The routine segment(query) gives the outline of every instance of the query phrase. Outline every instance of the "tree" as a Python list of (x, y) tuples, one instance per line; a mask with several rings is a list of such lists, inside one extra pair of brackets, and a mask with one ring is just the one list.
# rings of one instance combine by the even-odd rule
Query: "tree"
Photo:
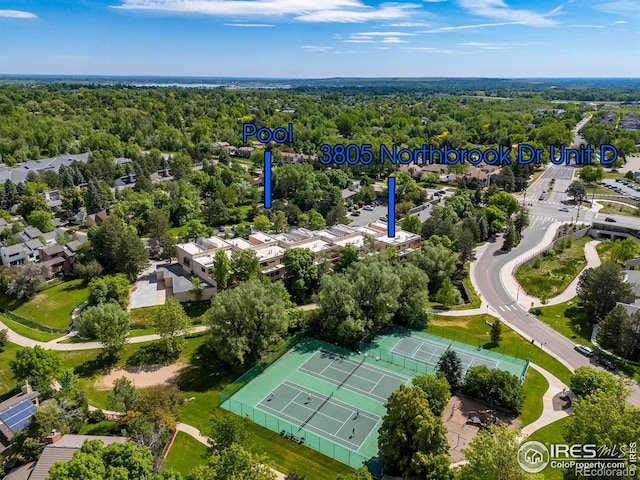
[[(441, 419), (434, 416), (430, 409), (427, 397), (423, 390), (419, 388), (413, 388), (401, 385), (397, 391), (393, 392), (385, 404), (386, 412), (382, 419), (378, 440), (379, 449), (389, 473), (400, 473), (403, 477), (436, 478), (452, 478), (446, 461), (443, 469), (438, 457), (443, 457), (448, 450), (448, 446), (445, 434), (446, 430)], [(436, 469), (444, 476), (433, 476)]]
[(628, 445), (640, 439), (640, 408), (626, 404), (630, 391), (626, 388), (622, 393), (617, 387), (612, 390), (606, 389), (599, 389), (573, 403), (573, 413), (567, 423), (564, 434), (566, 443), (570, 445), (574, 444), (619, 445)]
[(148, 252), (134, 231), (125, 225), (121, 219), (114, 215), (109, 215), (103, 224), (90, 238), (93, 257), (98, 260), (108, 273), (123, 273), (132, 281), (147, 264), (148, 258)]
[(51, 221), (54, 217), (51, 213), (41, 210), (35, 210), (30, 213), (26, 219), (28, 223), (36, 228), (38, 228), (41, 232), (46, 233), (54, 230), (54, 227)]
[(455, 351), (448, 348), (440, 357), (437, 363), (436, 368), (438, 372), (443, 374), (450, 386), (452, 392), (454, 392), (460, 388), (462, 384), (462, 363), (459, 357)]
[(449, 384), (446, 378), (441, 374), (435, 375), (424, 374), (416, 376), (412, 380), (412, 385), (417, 388), (420, 388), (426, 395), (431, 412), (437, 417), (441, 416), (451, 396)]
[(442, 285), (436, 294), (435, 299), (437, 302), (441, 303), (444, 308), (460, 303), (461, 297), (459, 292), (453, 285), (450, 279), (446, 278), (443, 282)]
[(213, 274), (218, 291), (224, 290), (228, 288), (231, 275), (231, 262), (225, 250), (219, 249), (214, 256), (213, 269)]
[(227, 364), (236, 368), (252, 365), (271, 344), (279, 340), (289, 325), (287, 307), (288, 295), (282, 286), (274, 283), (265, 283), (255, 280), (248, 280), (233, 290), (226, 290), (219, 293), (212, 299), (211, 308), (206, 312), (205, 322), (211, 326), (211, 342), (218, 357)]
[(185, 341), (182, 335), (188, 332), (190, 325), (190, 319), (185, 313), (179, 301), (173, 297), (169, 297), (166, 301), (160, 308), (156, 314), (154, 320), (154, 327), (160, 336), (166, 351), (169, 358), (176, 358), (185, 346)]
[(497, 369), (490, 369), (485, 365), (471, 366), (467, 371), (464, 381), (464, 393), (485, 403), (492, 407), (496, 407), (505, 409), (519, 415), (524, 403), (524, 394), (522, 386), (518, 377), (508, 372)]
[(626, 386), (622, 380), (605, 371), (592, 368), (592, 367), (585, 366), (577, 368), (571, 376), (570, 383), (571, 391), (579, 397), (585, 397), (596, 392), (596, 390), (603, 390), (612, 393), (616, 392), (621, 396), (626, 395)]
[(394, 324), (405, 326), (412, 329), (422, 330), (427, 327), (429, 311), (429, 292), (427, 287), (429, 280), (426, 274), (416, 266), (406, 262), (403, 262), (395, 266), (395, 273), (398, 277), (400, 282), (400, 294), (398, 298), (398, 308), (395, 313), (394, 320)]
[(581, 300), (586, 314), (596, 322), (602, 320), (615, 306), (617, 302), (623, 302), (631, 297), (632, 293), (632, 285), (625, 281), (624, 272), (620, 266), (613, 262), (608, 261), (596, 268), (592, 268), (588, 269), (580, 275), (577, 287), (577, 293)]
[(507, 251), (511, 250), (518, 242), (518, 236), (514, 224), (510, 221), (503, 239), (503, 244), (500, 250)]
[(579, 181), (573, 181), (569, 186), (565, 192), (573, 197), (575, 202), (582, 202), (586, 196), (586, 191), (585, 187), (583, 183)]
[(258, 279), (262, 277), (262, 270), (258, 259), (255, 252), (250, 250), (244, 250), (240, 251), (233, 251), (231, 258), (231, 267), (232, 277), (235, 282), (244, 282), (253, 279)]
[(412, 252), (408, 257), (409, 261), (425, 272), (429, 279), (428, 291), (434, 294), (438, 291), (446, 279), (450, 279), (456, 269), (456, 265), (458, 260), (458, 255), (449, 248), (441, 244), (434, 244), (427, 241), (422, 244), (420, 251)]
[(335, 272), (339, 273), (344, 271), (352, 264), (358, 260), (359, 253), (357, 248), (351, 244), (347, 244), (346, 246), (340, 247), (339, 252), (339, 258), (335, 264), (334, 267)]
[(116, 303), (111, 302), (85, 308), (81, 313), (78, 327), (79, 333), (82, 337), (97, 339), (105, 348), (110, 355), (117, 356), (124, 347), (126, 343), (130, 328), (129, 314), (125, 311)]
[(488, 206), (496, 207), (497, 208), (506, 214), (507, 218), (517, 211), (520, 206), (519, 201), (510, 194), (506, 192), (502, 191), (489, 197)]
[(217, 410), (211, 418), (211, 427), (208, 433), (209, 445), (209, 453), (213, 453), (213, 451), (221, 451), (231, 447), (234, 444), (243, 445), (247, 445), (251, 437), (248, 429), (251, 423), (248, 418), (229, 413), (222, 410)]
[(627, 313), (626, 309), (621, 305), (616, 305), (601, 322), (597, 334), (597, 340), (601, 346), (610, 350), (626, 359), (634, 361), (640, 358), (640, 313), (637, 311), (631, 314)]
[(58, 398), (67, 400), (72, 399), (77, 396), (79, 381), (79, 377), (75, 374), (71, 368), (66, 368), (61, 371), (57, 376), (57, 380), (60, 385), (60, 389), (57, 394)]
[(418, 217), (413, 215), (406, 215), (403, 219), (401, 223), (401, 228), (406, 231), (418, 234), (420, 234), (422, 227), (422, 223)]
[(509, 430), (504, 426), (490, 425), (488, 429), (480, 430), (463, 452), (468, 463), (461, 468), (459, 480), (542, 480), (543, 476), (529, 474), (522, 469), (518, 461), (518, 452), (522, 443), (520, 431), (514, 430)]
[(40, 193), (33, 193), (35, 194), (23, 195), (20, 197), (19, 204), (17, 209), (17, 213), (25, 219), (29, 217), (31, 213), (35, 211), (39, 211), (50, 212), (50, 209), (48, 205), (44, 196)]
[(306, 248), (293, 248), (286, 251), (283, 255), (282, 262), (286, 269), (284, 283), (293, 301), (300, 304), (314, 292), (318, 285), (318, 267), (315, 262), (315, 254), (310, 250)]
[(101, 275), (104, 269), (97, 261), (92, 259), (85, 263), (80, 262), (76, 262), (76, 271), (78, 274), (86, 283), (97, 277)]
[(125, 377), (120, 377), (114, 381), (112, 393), (108, 397), (108, 407), (116, 411), (124, 413), (134, 410), (137, 403), (139, 394), (129, 379)]
[(271, 215), (271, 219), (273, 223), (273, 231), (276, 233), (281, 233), (287, 230), (288, 226), (287, 222), (286, 217), (283, 211), (279, 210), (275, 210)]
[(513, 222), (515, 229), (518, 238), (520, 238), (524, 229), (529, 226), (530, 222), (528, 208), (527, 210), (523, 205), (518, 211), (515, 217)]
[(202, 281), (199, 277), (193, 276), (189, 279), (193, 287), (188, 291), (193, 295), (194, 295), (196, 301), (201, 301), (203, 295), (202, 286)]
[(52, 390), (51, 386), (61, 369), (61, 358), (59, 353), (51, 350), (46, 350), (39, 346), (31, 348), (22, 348), (18, 349), (13, 360), (9, 362), (12, 374), (18, 383), (23, 383), (27, 381), (45, 397), (50, 394)]
[(8, 345), (9, 341), (9, 333), (8, 329), (5, 328), (0, 330), (0, 352)]
[(489, 238), (489, 234), (490, 230), (488, 221), (486, 216), (482, 215), (479, 220), (478, 223), (480, 234), (480, 241), (485, 241)]
[(111, 301), (118, 303), (123, 308), (127, 308), (129, 301), (129, 280), (122, 274), (117, 274), (91, 280), (89, 284), (89, 305), (93, 306)]
[(169, 230), (170, 226), (167, 214), (161, 209), (155, 208), (149, 215), (146, 226), (151, 243), (150, 250), (153, 255), (161, 259), (170, 258), (174, 255), (175, 249), (175, 240)]
[(277, 478), (275, 472), (271, 467), (268, 458), (264, 455), (251, 453), (238, 444), (232, 444), (230, 447), (219, 452), (215, 452), (210, 456), (206, 465), (198, 466), (187, 476), (187, 480), (274, 480)]
[(66, 480), (80, 478), (88, 480), (132, 480), (136, 479), (159, 480), (159, 476), (153, 473), (154, 462), (151, 452), (148, 448), (139, 446), (132, 442), (118, 443), (113, 443), (105, 447), (100, 440), (87, 440), (78, 451), (74, 452), (73, 457), (68, 461), (58, 461), (50, 469), (48, 479), (53, 480)]
[(616, 240), (611, 247), (610, 252), (610, 257), (612, 261), (619, 263), (623, 263), (628, 260), (635, 258), (640, 254), (640, 245), (634, 238), (627, 238), (622, 240)]
[(579, 176), (580, 180), (587, 184), (591, 184), (600, 181), (604, 178), (604, 168), (600, 165), (586, 165), (579, 171)]
[(502, 324), (500, 320), (496, 318), (493, 323), (491, 327), (491, 340), (494, 344), (498, 345), (502, 338)]
[(254, 218), (253, 227), (255, 230), (267, 233), (271, 230), (271, 222), (266, 215), (259, 215)]
[(50, 435), (53, 430), (65, 434), (70, 433), (70, 428), (56, 401), (43, 403), (40, 408), (37, 408), (29, 420), (24, 430), (12, 438), (11, 442), (15, 452), (20, 454), (27, 461), (37, 460), (45, 447), (46, 437)]
[(51, 275), (48, 265), (42, 264), (30, 263), (22, 268), (16, 277), (9, 282), (7, 289), (7, 294), (16, 297), (17, 299), (26, 300), (33, 297), (37, 292), (38, 287)]

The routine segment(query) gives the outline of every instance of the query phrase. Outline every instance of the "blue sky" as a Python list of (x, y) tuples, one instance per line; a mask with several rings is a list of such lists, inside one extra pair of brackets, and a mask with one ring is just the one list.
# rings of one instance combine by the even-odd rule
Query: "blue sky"
[(347, 0), (0, 0), (0, 74), (71, 74), (276, 77), (286, 78), (435, 76), (480, 77), (640, 77), (640, 0), (409, 0), (395, 1)]

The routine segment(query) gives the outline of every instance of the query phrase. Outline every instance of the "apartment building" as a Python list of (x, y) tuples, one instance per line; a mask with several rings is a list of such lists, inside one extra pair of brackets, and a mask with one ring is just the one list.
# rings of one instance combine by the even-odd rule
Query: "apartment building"
[(199, 239), (193, 242), (181, 243), (176, 246), (178, 262), (184, 273), (196, 276), (209, 283), (215, 284), (212, 273), (215, 254), (222, 249), (230, 258), (234, 251), (250, 250), (255, 253), (265, 275), (274, 280), (282, 279), (285, 274), (285, 267), (281, 262), (286, 251), (295, 248), (307, 248), (315, 254), (317, 264), (325, 261), (332, 263), (338, 259), (340, 248), (353, 244), (361, 253), (370, 248), (374, 251), (379, 252), (393, 245), (401, 256), (420, 248), (421, 236), (396, 228), (395, 237), (388, 237), (386, 223), (376, 222), (365, 226), (353, 227), (345, 225), (335, 225), (315, 232), (304, 228), (294, 228), (288, 232), (279, 234), (253, 233), (246, 239), (239, 238), (225, 239), (215, 236)]

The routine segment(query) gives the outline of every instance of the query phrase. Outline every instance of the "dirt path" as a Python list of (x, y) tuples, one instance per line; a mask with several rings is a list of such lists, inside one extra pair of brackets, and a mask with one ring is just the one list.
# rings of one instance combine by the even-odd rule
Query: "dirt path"
[(114, 381), (119, 378), (124, 377), (130, 380), (136, 388), (142, 388), (160, 384), (170, 384), (176, 381), (183, 366), (173, 364), (165, 366), (158, 365), (134, 367), (127, 367), (114, 370), (100, 378), (96, 383), (96, 389), (101, 390), (105, 390), (113, 388)]

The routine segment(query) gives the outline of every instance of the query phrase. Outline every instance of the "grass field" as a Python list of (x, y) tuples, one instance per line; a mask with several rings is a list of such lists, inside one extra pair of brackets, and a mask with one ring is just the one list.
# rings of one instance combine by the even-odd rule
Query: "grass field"
[(39, 341), (46, 342), (58, 338), (62, 336), (61, 334), (57, 334), (49, 333), (34, 329), (21, 324), (12, 320), (4, 315), (0, 314), (0, 321), (5, 324), (8, 328), (12, 330), (18, 334), (31, 339)]
[[(537, 441), (545, 444), (562, 442), (564, 429), (570, 417), (565, 417), (550, 424), (536, 431), (527, 437), (527, 441)], [(549, 466), (541, 473), (544, 475), (545, 480), (562, 480), (564, 477), (562, 469), (554, 469)]]
[(560, 304), (536, 308), (529, 310), (539, 319), (576, 343), (592, 347), (591, 338), (592, 327), (589, 323), (586, 315), (579, 305), (579, 298), (575, 297), (571, 300)]
[(637, 216), (638, 209), (626, 204), (624, 205), (620, 203), (609, 202), (600, 200), (601, 201), (597, 201), (604, 207), (599, 210), (599, 214), (612, 214), (630, 216)]
[(549, 387), (548, 382), (544, 376), (533, 368), (529, 368), (527, 374), (523, 388), (526, 397), (520, 418), (524, 426), (532, 423), (539, 418), (543, 411), (543, 401), (542, 397)]
[(206, 464), (206, 458), (207, 446), (203, 444), (194, 438), (187, 434), (179, 431), (176, 436), (173, 444), (167, 455), (163, 468), (165, 470), (173, 470), (181, 474), (185, 477), (191, 470), (197, 466)]
[(596, 246), (596, 250), (600, 258), (602, 263), (612, 259), (611, 258), (610, 251), (614, 243), (610, 240), (606, 240), (601, 242)]
[(557, 247), (544, 253), (532, 262), (521, 266), (516, 270), (515, 276), (527, 294), (540, 298), (551, 298), (561, 293), (586, 265), (586, 260), (584, 254), (584, 245), (592, 239), (587, 236), (572, 242), (571, 246), (560, 251)]
[(0, 307), (43, 325), (59, 329), (67, 329), (71, 323), (71, 314), (73, 309), (88, 299), (88, 290), (81, 279), (77, 279), (62, 283), (39, 293), (28, 301), (17, 300), (4, 294), (0, 295)]

